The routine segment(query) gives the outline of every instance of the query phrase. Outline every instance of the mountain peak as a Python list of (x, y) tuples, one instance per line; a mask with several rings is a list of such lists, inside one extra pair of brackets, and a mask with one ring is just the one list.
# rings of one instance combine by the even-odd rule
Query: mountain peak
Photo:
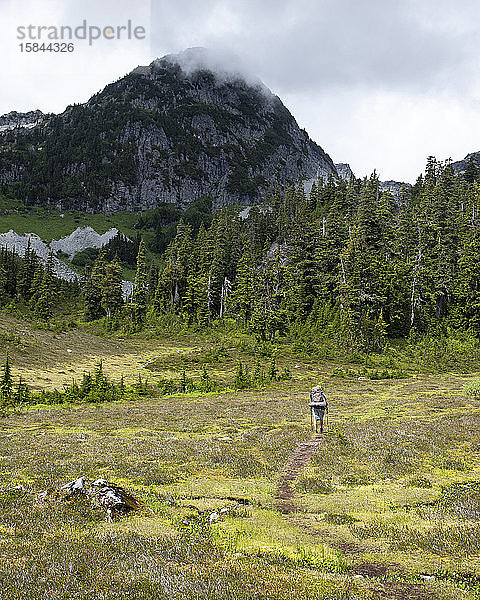
[(477, 168), (480, 166), (480, 151), (476, 151), (468, 154), (461, 160), (456, 161), (451, 164), (452, 167), (455, 172), (463, 174), (467, 169), (469, 163), (473, 163)]
[(335, 167), (337, 171), (338, 176), (342, 179), (348, 182), (354, 175), (350, 165), (347, 163), (335, 163)]
[(259, 78), (253, 75), (247, 65), (234, 53), (226, 50), (197, 47), (192, 47), (178, 53), (172, 53), (156, 59), (147, 66), (140, 66), (133, 70), (133, 74), (147, 75), (156, 71), (161, 71), (169, 66), (179, 67), (186, 77), (191, 77), (195, 74), (204, 71), (212, 73), (219, 82), (242, 80), (249, 85), (262, 88), (269, 96), (274, 94), (267, 88)]
[(238, 56), (231, 52), (226, 50), (213, 49), (201, 47), (192, 47), (175, 54), (169, 54), (158, 60), (163, 61), (167, 61), (179, 65), (187, 75), (200, 70), (207, 70), (216, 73), (229, 74), (246, 73), (247, 69)]
[[(39, 131), (19, 130), (5, 142), (0, 169), (0, 187), (15, 184), (21, 198), (32, 204), (48, 203), (65, 208), (116, 210), (149, 209), (166, 202), (185, 206), (205, 195), (213, 196), (214, 207), (229, 204), (250, 204), (264, 201), (270, 191), (322, 174), (336, 173), (332, 160), (298, 125), (294, 118), (278, 97), (249, 75), (238, 59), (228, 53), (202, 48), (189, 48), (183, 52), (158, 58), (146, 67), (138, 67), (123, 78), (110, 84), (84, 104), (70, 107), (61, 115), (57, 115)], [(16, 151), (26, 145), (36, 150), (27, 154)], [(71, 139), (76, 139), (75, 152), (71, 151)]]

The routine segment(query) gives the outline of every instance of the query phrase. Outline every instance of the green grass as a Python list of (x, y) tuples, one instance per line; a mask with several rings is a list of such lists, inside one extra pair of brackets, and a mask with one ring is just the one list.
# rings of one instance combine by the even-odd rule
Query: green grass
[[(32, 508), (29, 501), (14, 499), (9, 502), (3, 498), (0, 511), (7, 526), (3, 528), (2, 550), (9, 553), (10, 560), (0, 563), (3, 597), (14, 599), (59, 598), (158, 599), (263, 598), (295, 599), (312, 598), (346, 598), (346, 583), (325, 577), (314, 578), (304, 569), (287, 568), (260, 558), (253, 558), (245, 561), (228, 555), (213, 543), (209, 535), (200, 529), (177, 531), (156, 527), (156, 535), (118, 525), (113, 527), (102, 524), (88, 508), (67, 505)], [(22, 516), (28, 510), (28, 518)], [(258, 578), (259, 570), (264, 574)]]
[[(2, 492), (0, 500), (0, 541), (2, 554), (10, 559), (0, 563), (1, 586), (7, 598), (127, 598), (283, 599), (424, 598), (465, 599), (479, 597), (480, 565), (480, 401), (464, 392), (476, 374), (415, 374), (412, 365), (402, 365), (409, 377), (368, 380), (339, 376), (357, 366), (296, 359), (287, 345), (276, 349), (277, 368), (290, 367), (294, 380), (244, 391), (145, 398), (109, 404), (30, 407), (12, 412), (0, 419), (0, 487), (3, 491), (21, 483), (33, 492), (82, 476), (108, 478), (134, 491), (155, 511), (155, 517), (135, 516), (110, 524), (88, 504), (37, 504), (34, 493)], [(213, 331), (206, 335), (101, 337), (91, 328), (58, 333), (36, 329), (7, 315), (0, 315), (1, 354), (8, 349), (16, 377), (20, 375), (38, 388), (59, 386), (103, 358), (106, 375), (134, 380), (141, 373), (153, 382), (185, 370), (196, 378), (205, 366), (217, 381), (231, 380), (238, 361), (255, 363), (254, 343), (248, 337)], [(322, 380), (330, 400), (330, 428), (324, 444), (296, 482), (296, 512), (282, 516), (274, 506), (278, 474), (298, 444), (310, 437), (306, 398), (311, 385)], [(217, 524), (208, 525), (208, 514), (228, 508)], [(263, 348), (262, 363), (268, 366), (270, 350)]]
[(56, 239), (68, 235), (78, 227), (90, 226), (101, 234), (114, 227), (118, 228), (123, 233), (128, 236), (136, 236), (135, 224), (138, 220), (138, 214), (126, 211), (108, 215), (101, 213), (88, 214), (80, 211), (61, 211), (33, 207), (29, 208), (19, 208), (7, 211), (7, 214), (2, 214), (0, 221), (0, 234), (13, 229), (17, 234), (36, 233), (44, 241), (48, 243), (52, 241), (52, 232), (55, 232)]

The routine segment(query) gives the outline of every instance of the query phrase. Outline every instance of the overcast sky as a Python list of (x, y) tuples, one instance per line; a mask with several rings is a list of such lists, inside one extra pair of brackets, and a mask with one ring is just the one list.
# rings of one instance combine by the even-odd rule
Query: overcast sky
[[(302, 126), (337, 162), (349, 162), (358, 177), (377, 169), (382, 179), (413, 181), (423, 169), (427, 155), (457, 159), (480, 148), (480, 3), (476, 0), (461, 0), (457, 5), (447, 0), (156, 0), (0, 0), (2, 81), (0, 96), (0, 112), (35, 110), (60, 112), (70, 103), (85, 101), (95, 92), (140, 64), (147, 64), (156, 57), (193, 46), (230, 50), (238, 55), (252, 75), (260, 77), (284, 102)], [(98, 40), (89, 47), (88, 42), (76, 41), (74, 52), (64, 54), (20, 53), (17, 27), (28, 25), (81, 25), (84, 20), (93, 26), (122, 25), (129, 21), (148, 30), (145, 40)]]

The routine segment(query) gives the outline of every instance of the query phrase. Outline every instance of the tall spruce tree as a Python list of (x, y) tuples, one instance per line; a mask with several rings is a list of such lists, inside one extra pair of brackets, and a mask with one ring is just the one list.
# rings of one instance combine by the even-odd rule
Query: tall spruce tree
[(0, 395), (6, 400), (10, 399), (12, 393), (13, 387), (13, 377), (12, 377), (10, 361), (8, 354), (7, 355), (3, 367), (3, 372), (0, 381)]
[(143, 238), (140, 243), (137, 258), (137, 263), (131, 306), (132, 315), (134, 323), (138, 326), (142, 323), (146, 313), (149, 291), (148, 285), (149, 279), (149, 272), (146, 259), (146, 248)]

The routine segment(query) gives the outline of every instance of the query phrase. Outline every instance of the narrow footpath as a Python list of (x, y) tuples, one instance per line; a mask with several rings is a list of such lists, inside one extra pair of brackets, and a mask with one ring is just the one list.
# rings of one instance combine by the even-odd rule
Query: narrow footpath
[[(328, 531), (321, 531), (308, 527), (298, 519), (298, 515), (292, 514), (298, 511), (294, 501), (295, 492), (294, 483), (316, 453), (326, 443), (326, 438), (320, 434), (316, 434), (308, 441), (299, 444), (281, 472), (275, 498), (275, 507), (293, 523), (307, 532), (322, 538), (325, 543), (348, 555), (359, 554), (363, 551), (359, 545), (334, 538)], [(376, 598), (384, 600), (437, 600), (435, 593), (427, 589), (425, 584), (401, 581), (396, 580), (398, 576), (404, 577), (408, 574), (400, 565), (375, 562), (363, 562), (352, 567), (352, 574), (362, 578), (368, 579), (376, 586), (373, 590)]]
[(295, 512), (296, 508), (293, 500), (295, 492), (293, 485), (295, 481), (310, 461), (313, 456), (317, 451), (325, 442), (323, 435), (319, 434), (314, 436), (311, 440), (299, 444), (294, 452), (289, 459), (280, 475), (280, 478), (275, 497), (275, 505), (278, 510), (285, 514)]

